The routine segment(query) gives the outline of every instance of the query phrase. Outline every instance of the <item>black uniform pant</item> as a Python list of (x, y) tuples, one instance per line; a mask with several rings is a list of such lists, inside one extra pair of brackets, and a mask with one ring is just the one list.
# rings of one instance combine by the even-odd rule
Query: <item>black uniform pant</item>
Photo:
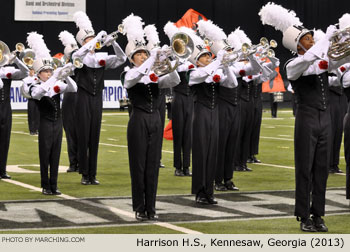
[(270, 99), (271, 115), (274, 118), (278, 117), (277, 116), (278, 102), (275, 102), (274, 99), (274, 93), (270, 93)]
[(329, 102), (332, 126), (332, 139), (331, 146), (330, 165), (330, 169), (335, 168), (338, 166), (339, 162), (339, 158), (342, 139), (343, 129), (343, 125), (344, 117), (346, 113), (347, 104), (347, 100), (345, 95), (338, 95), (333, 92), (330, 92), (330, 97), (329, 95), (330, 100)]
[(192, 144), (192, 131), (193, 109), (193, 96), (191, 95), (187, 96), (176, 92), (174, 92), (174, 96), (172, 106), (172, 121), (173, 139), (174, 161), (174, 167), (177, 169), (188, 168), (190, 165), (190, 156)]
[(218, 105), (213, 110), (199, 103), (197, 101), (194, 105), (193, 132), (192, 159), (192, 194), (204, 196), (213, 196), (213, 187), (215, 176), (218, 150), (219, 130)]
[(257, 155), (259, 152), (260, 129), (261, 128), (262, 118), (262, 109), (263, 109), (261, 97), (259, 97), (254, 99), (254, 104), (253, 121), (251, 138), (250, 147), (250, 156), (255, 155)]
[(160, 159), (158, 160), (161, 160), (162, 156), (162, 150), (163, 138), (163, 134), (165, 123), (166, 104), (165, 99), (165, 94), (160, 94), (158, 100), (159, 98), (159, 108), (158, 106), (160, 116), (161, 124), (162, 134), (160, 135), (159, 142), (159, 150), (160, 156), (159, 154)]
[(235, 155), (238, 148), (238, 141), (240, 126), (240, 105), (235, 106), (223, 100), (219, 99), (218, 101), (219, 111), (219, 139), (217, 165), (216, 169), (215, 182), (216, 184), (227, 181), (231, 180), (233, 176), (234, 160)]
[(127, 134), (130, 172), (132, 187), (132, 198), (133, 210), (140, 212), (147, 211), (148, 214), (154, 214), (156, 210), (155, 207), (159, 169), (159, 152), (158, 148), (159, 144), (159, 139), (162, 133), (159, 111), (157, 110), (152, 113), (148, 113), (137, 108), (133, 108), (128, 125)]
[[(54, 121), (49, 120), (43, 117), (40, 118), (39, 137), (38, 136), (39, 144), (39, 153), (40, 165), (41, 183), (41, 187), (47, 189), (51, 190), (56, 191), (57, 187), (58, 172), (62, 138), (62, 121), (59, 117), (58, 120)], [(50, 177), (49, 173), (50, 170)]]
[(79, 88), (77, 94), (76, 119), (78, 147), (78, 156), (79, 172), (85, 177), (92, 178), (96, 177), (98, 152), (100, 133), (101, 128), (102, 110), (102, 94), (98, 93), (94, 96), (86, 92), (83, 88)]
[(34, 99), (28, 99), (27, 107), (28, 119), (28, 124), (30, 133), (34, 133), (38, 132), (39, 128), (40, 120), (40, 114), (38, 106)]
[(240, 121), (240, 126), (239, 143), (239, 147), (237, 150), (237, 156), (236, 161), (235, 163), (239, 166), (246, 165), (246, 163), (250, 153), (250, 145), (253, 123), (254, 104), (252, 100), (248, 101), (241, 99), (240, 106), (241, 106)]
[(10, 140), (11, 131), (12, 123), (12, 111), (11, 107), (10, 102), (0, 102), (0, 175), (4, 175), (6, 172), (6, 166), (8, 155)]
[[(329, 107), (324, 111), (308, 106), (299, 104), (295, 121), (295, 134), (294, 138), (295, 158), (295, 178), (296, 184), (295, 199), (295, 215), (304, 218), (309, 218), (310, 214), (318, 216), (324, 216), (325, 212), (325, 196), (328, 173), (331, 137), (331, 124), (330, 111)], [(311, 200), (312, 202), (310, 207)]]
[(350, 101), (348, 104), (347, 114), (345, 115), (344, 122), (344, 147), (346, 166), (346, 198), (349, 199), (350, 199)]
[(65, 131), (67, 143), (68, 157), (69, 157), (70, 167), (74, 167), (73, 168), (77, 167), (78, 163), (77, 153), (78, 151), (77, 139), (76, 126), (77, 123), (75, 110), (77, 103), (77, 94), (68, 92), (64, 94), (64, 98), (62, 104), (62, 114), (63, 126)]

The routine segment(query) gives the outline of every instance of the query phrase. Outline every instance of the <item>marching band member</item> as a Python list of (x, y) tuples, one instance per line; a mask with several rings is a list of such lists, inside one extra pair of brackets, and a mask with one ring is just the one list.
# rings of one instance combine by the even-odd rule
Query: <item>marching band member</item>
[(153, 67), (156, 59), (162, 61), (161, 56), (159, 56), (160, 51), (157, 47), (149, 51), (145, 45), (144, 36), (143, 23), (140, 17), (131, 14), (123, 20), (123, 25), (129, 41), (125, 50), (129, 60), (133, 67), (122, 73), (121, 79), (124, 86), (127, 90), (129, 98), (133, 108), (131, 113), (127, 131), (129, 162), (132, 187), (132, 202), (135, 213), (135, 218), (140, 221), (148, 220), (157, 220), (156, 210), (155, 205), (158, 180), (160, 154), (159, 149), (159, 140), (163, 132), (158, 108), (159, 88), (168, 88), (178, 84), (180, 80), (176, 70), (170, 73), (159, 77), (153, 72)]
[[(240, 114), (240, 107), (236, 105), (239, 103), (237, 97), (238, 95), (238, 82), (237, 85), (228, 86), (226, 85), (218, 85), (218, 109), (219, 129), (218, 150), (215, 177), (215, 191), (223, 191), (230, 190), (235, 191), (239, 190), (232, 180), (233, 176), (234, 156), (238, 147), (237, 144), (239, 133), (239, 128), (240, 122), (239, 118)], [(219, 53), (220, 50), (224, 50), (227, 54), (232, 51), (232, 46), (227, 41), (227, 37), (221, 28), (214, 24), (209, 20), (207, 21), (201, 20), (197, 22), (199, 33), (204, 37), (210, 40), (212, 44), (211, 46), (211, 50), (215, 55)], [(234, 83), (238, 81), (235, 78)]]
[(62, 75), (64, 71), (71, 71), (72, 64), (68, 63), (64, 68), (57, 68), (53, 73), (53, 63), (48, 49), (43, 39), (43, 36), (35, 32), (30, 32), (27, 38), (28, 45), (34, 50), (36, 57), (33, 64), (33, 68), (37, 77), (25, 78), (23, 85), (24, 95), (29, 96), (36, 100), (40, 111), (39, 142), (39, 147), (40, 169), (42, 193), (45, 195), (60, 195), (61, 193), (57, 187), (58, 172), (62, 138), (62, 124), (60, 106), (60, 93), (67, 92), (76, 92), (77, 88), (76, 84), (70, 77)]
[(213, 185), (215, 177), (219, 144), (219, 122), (218, 95), (218, 89), (220, 85), (224, 86), (228, 88), (233, 88), (237, 86), (237, 80), (231, 68), (222, 66), (222, 59), (225, 54), (225, 50), (220, 50), (217, 54), (216, 60), (212, 62), (211, 52), (207, 50), (203, 41), (198, 36), (189, 34), (195, 45), (193, 53), (189, 59), (192, 63), (197, 65), (197, 68), (190, 69), (188, 72), (188, 81), (194, 96), (193, 140), (192, 153), (192, 165), (193, 169), (192, 184), (192, 194), (196, 195), (196, 202), (202, 204), (218, 204), (213, 195)]
[(335, 26), (330, 26), (327, 30), (325, 38), (314, 44), (313, 36), (313, 32), (304, 28), (294, 12), (290, 12), (282, 7), (273, 3), (269, 3), (262, 8), (259, 14), (263, 23), (272, 25), (277, 29), (283, 32), (283, 46), (299, 55), (288, 61), (285, 66), (288, 80), (289, 78), (298, 101), (298, 108), (295, 121), (295, 135), (294, 139), (295, 151), (296, 198), (295, 209), (295, 216), (301, 220), (300, 227), (302, 231), (309, 232), (327, 232), (328, 229), (322, 218), (325, 214), (325, 196), (328, 173), (330, 152), (331, 134), (331, 121), (329, 105), (329, 90), (328, 73), (335, 69), (348, 60), (348, 57), (336, 62), (327, 57), (327, 53), (329, 46), (329, 40), (332, 36), (335, 30)]
[[(62, 120), (67, 142), (67, 148), (69, 160), (69, 167), (66, 172), (78, 172), (78, 155), (77, 135), (76, 128), (76, 112), (75, 108), (77, 107), (77, 92), (68, 92), (64, 94), (62, 105)], [(79, 48), (75, 39), (73, 35), (67, 31), (63, 31), (59, 33), (59, 38), (64, 46), (64, 56), (67, 61), (72, 62), (71, 54)]]
[[(173, 163), (175, 168), (174, 176), (191, 176), (192, 174), (189, 169), (191, 160), (190, 159), (192, 144), (192, 129), (193, 107), (193, 96), (186, 78), (186, 74), (188, 70), (194, 68), (193, 64), (187, 60), (185, 60), (178, 66), (177, 71), (181, 80), (180, 84), (172, 88), (173, 89), (172, 114), (173, 147), (174, 155)], [(172, 22), (168, 22), (164, 27), (164, 31), (170, 41), (174, 35), (181, 31)]]
[(340, 81), (344, 89), (345, 95), (346, 93), (348, 103), (347, 112), (344, 118), (344, 149), (346, 165), (346, 199), (350, 199), (350, 70), (350, 63), (348, 63), (340, 67), (341, 74), (340, 75)]
[[(18, 68), (11, 66), (6, 66), (1, 65), (0, 70), (0, 179), (9, 179), (12, 177), (6, 173), (6, 166), (9, 148), (11, 132), (12, 122), (12, 111), (10, 101), (11, 85), (12, 79), (17, 80), (25, 78), (29, 74), (29, 70), (24, 63), (15, 56), (13, 56), (13, 62), (16, 64)], [(0, 42), (2, 43), (7, 47), (1, 40)], [(0, 62), (5, 64), (5, 62)]]
[[(80, 69), (76, 69), (75, 73), (77, 84), (79, 88), (77, 94), (76, 119), (78, 151), (78, 157), (79, 171), (82, 175), (81, 184), (86, 185), (97, 185), (101, 183), (96, 179), (97, 167), (98, 149), (101, 126), (102, 112), (102, 93), (104, 86), (104, 70), (117, 68), (126, 61), (126, 56), (113, 37), (102, 31), (96, 36), (95, 35), (91, 22), (87, 15), (83, 12), (79, 11), (74, 14), (74, 20), (77, 26), (80, 29), (75, 38), (82, 47), (72, 54), (72, 58), (79, 57), (83, 62), (84, 66)], [(111, 44), (114, 50), (116, 55), (109, 55), (106, 53), (95, 53), (95, 47), (98, 42), (103, 43), (107, 45)]]
[[(239, 118), (236, 122), (239, 122), (239, 131), (235, 146), (235, 161), (234, 170), (239, 171), (251, 171), (253, 170), (247, 167), (247, 161), (249, 156), (250, 144), (250, 140), (253, 124), (253, 119), (254, 107), (252, 95), (252, 83), (247, 76), (253, 75), (258, 73), (261, 71), (261, 67), (253, 53), (243, 57), (241, 61), (236, 62), (231, 66), (238, 80), (238, 88), (233, 97), (236, 97), (232, 101), (238, 104), (240, 110), (238, 114)], [(236, 51), (240, 50), (243, 44), (251, 45), (252, 43), (243, 30), (242, 31), (239, 27), (228, 36), (228, 40), (235, 50)]]

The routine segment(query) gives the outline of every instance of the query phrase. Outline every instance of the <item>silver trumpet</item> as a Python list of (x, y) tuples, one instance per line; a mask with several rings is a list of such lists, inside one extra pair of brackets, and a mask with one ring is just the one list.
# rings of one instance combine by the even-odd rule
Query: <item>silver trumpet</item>
[[(180, 59), (185, 60), (191, 57), (194, 49), (194, 45), (193, 41), (190, 36), (182, 32), (180, 32), (173, 35), (170, 42), (170, 46), (165, 49), (160, 51), (157, 56), (156, 60), (152, 68), (156, 75), (161, 76), (172, 72), (177, 69)], [(171, 65), (170, 57), (175, 57), (176, 61), (174, 66)]]
[(100, 50), (102, 47), (106, 46), (110, 46), (111, 44), (111, 42), (107, 43), (106, 45), (105, 40), (105, 39), (110, 36), (112, 36), (114, 39), (115, 41), (118, 37), (118, 33), (125, 35), (126, 34), (124, 30), (124, 26), (121, 24), (119, 24), (118, 27), (117, 31), (115, 31), (102, 38), (102, 40), (96, 43), (95, 48), (96, 50)]

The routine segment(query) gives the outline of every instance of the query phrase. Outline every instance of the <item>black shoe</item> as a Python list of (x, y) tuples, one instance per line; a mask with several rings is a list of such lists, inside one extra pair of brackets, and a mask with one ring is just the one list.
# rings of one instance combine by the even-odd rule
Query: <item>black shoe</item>
[(245, 169), (243, 166), (242, 166), (235, 166), (235, 171), (241, 172), (246, 170)]
[(158, 221), (159, 217), (159, 216), (154, 213), (150, 214), (148, 214), (148, 219), (151, 221)]
[(135, 216), (136, 220), (140, 221), (144, 221), (149, 219), (148, 218), (146, 214), (144, 213), (146, 212), (140, 212), (136, 211), (135, 214)]
[(0, 178), (3, 179), (11, 179), (11, 176), (6, 173), (5, 173), (1, 175), (0, 174)]
[(300, 227), (301, 231), (308, 232), (317, 232), (316, 228), (313, 223), (311, 219), (309, 218), (306, 220), (302, 220), (300, 224)]
[(95, 177), (91, 178), (90, 177), (90, 181), (91, 185), (98, 185), (101, 183), (97, 180), (96, 179)]
[(218, 204), (218, 203), (213, 196), (207, 196), (207, 200), (209, 204)]
[(224, 185), (225, 186), (227, 190), (235, 191), (239, 191), (239, 188), (235, 186), (235, 184), (231, 181), (226, 181)]
[(43, 188), (42, 190), (42, 194), (47, 195), (53, 195), (52, 191), (49, 189), (47, 189)]
[(192, 176), (192, 174), (189, 169), (188, 167), (186, 168), (184, 168), (183, 171), (184, 176)]
[(244, 171), (252, 172), (251, 171), (253, 170), (249, 168), (245, 165), (243, 167)]
[(226, 186), (222, 183), (216, 183), (215, 186), (215, 190), (218, 191), (227, 191), (227, 190)]
[(318, 232), (328, 232), (328, 228), (325, 224), (323, 219), (320, 217), (316, 216), (312, 216), (312, 221), (314, 226)]
[(78, 167), (74, 165), (70, 166), (67, 170), (67, 172), (77, 172), (78, 171)]
[(81, 180), (81, 184), (84, 185), (91, 185), (91, 181), (86, 177), (83, 176)]
[(334, 167), (335, 173), (343, 173), (343, 171), (339, 169), (338, 165)]
[(261, 163), (260, 159), (259, 161), (254, 155), (252, 157), (253, 163)]
[(184, 176), (185, 175), (182, 169), (176, 169), (175, 172), (175, 176)]
[(196, 196), (196, 200), (195, 198), (196, 203), (203, 204), (209, 204), (207, 198), (203, 196)]
[(162, 168), (165, 168), (165, 165), (160, 162), (160, 166), (158, 167)]
[(52, 195), (61, 195), (62, 194), (57, 188), (56, 190), (52, 190)]
[(254, 163), (254, 159), (251, 157), (250, 156), (247, 160), (247, 163)]

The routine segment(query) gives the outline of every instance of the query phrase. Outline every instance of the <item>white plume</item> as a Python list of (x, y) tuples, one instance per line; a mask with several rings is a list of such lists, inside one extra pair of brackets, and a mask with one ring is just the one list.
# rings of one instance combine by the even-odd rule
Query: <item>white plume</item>
[(238, 29), (237, 27), (233, 33), (237, 35), (240, 40), (240, 41), (242, 44), (244, 43), (248, 43), (246, 44), (252, 45), (252, 43), (250, 39), (248, 37), (243, 30), (239, 29), (241, 28), (239, 26)]
[(30, 48), (35, 52), (36, 58), (51, 58), (50, 54), (50, 50), (47, 47), (43, 39), (43, 35), (39, 34), (36, 32), (29, 32), (27, 38), (27, 43)]
[(228, 39), (227, 39), (229, 44), (235, 49), (233, 50), (237, 50), (241, 49), (242, 45), (242, 44), (239, 37), (238, 37), (236, 33), (232, 32), (228, 35)]
[(129, 16), (124, 19), (122, 23), (124, 27), (124, 31), (126, 32), (127, 37), (129, 41), (133, 41), (145, 42), (144, 37), (145, 34), (143, 28), (144, 23), (142, 22), (142, 18), (138, 16), (134, 16), (134, 15), (132, 12)]
[(73, 35), (69, 32), (65, 30), (61, 32), (60, 31), (59, 38), (64, 46), (71, 45), (77, 45), (77, 43)]
[(203, 40), (197, 35), (195, 34), (194, 30), (193, 30), (190, 28), (183, 26), (179, 28), (179, 32), (181, 32), (185, 33), (190, 36), (193, 41), (194, 45), (206, 46), (205, 45), (205, 44)]
[(218, 26), (214, 24), (213, 23), (211, 20), (205, 21), (206, 20), (201, 20), (197, 22), (198, 28), (198, 30), (201, 35), (202, 36), (207, 37), (209, 40), (214, 41), (222, 40), (227, 39), (227, 37), (223, 30)]
[(158, 32), (156, 26), (152, 24), (153, 25), (147, 25), (144, 29), (145, 34), (148, 41), (151, 45), (155, 45), (160, 43)]
[(168, 37), (170, 40), (178, 31), (179, 33), (179, 30), (173, 22), (168, 21), (166, 25), (164, 27), (164, 31), (165, 33)]
[(302, 24), (294, 11), (285, 9), (285, 8), (281, 6), (271, 2), (270, 2), (261, 8), (261, 9), (259, 13), (260, 18), (263, 24), (271, 25), (272, 26), (277, 30), (284, 32), (288, 27), (295, 25), (299, 26), (302, 25)]
[(347, 28), (345, 27), (349, 27), (350, 25), (350, 15), (349, 13), (345, 13), (339, 20), (339, 27), (341, 30)]
[(325, 34), (321, 29), (315, 29), (313, 30), (314, 32), (313, 38), (315, 42), (315, 43), (321, 39), (324, 38)]
[(80, 29), (85, 30), (94, 31), (92, 24), (89, 18), (86, 14), (86, 13), (82, 11), (78, 11), (74, 13), (73, 18), (73, 19), (76, 24), (76, 26)]

